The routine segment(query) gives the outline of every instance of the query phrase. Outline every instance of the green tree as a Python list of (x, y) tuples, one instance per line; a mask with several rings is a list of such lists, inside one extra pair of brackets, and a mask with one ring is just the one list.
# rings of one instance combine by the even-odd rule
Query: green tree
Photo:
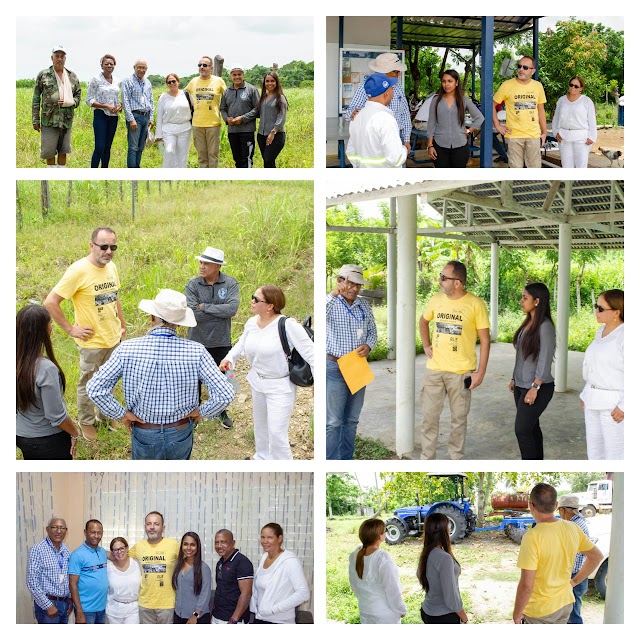
[(360, 492), (360, 488), (350, 474), (341, 474), (329, 473), (326, 479), (326, 512), (329, 517), (333, 515), (341, 515), (354, 512)]
[(574, 472), (563, 474), (564, 478), (570, 485), (570, 489), (571, 493), (577, 493), (586, 491), (589, 483), (595, 480), (599, 480), (605, 478), (607, 472)]

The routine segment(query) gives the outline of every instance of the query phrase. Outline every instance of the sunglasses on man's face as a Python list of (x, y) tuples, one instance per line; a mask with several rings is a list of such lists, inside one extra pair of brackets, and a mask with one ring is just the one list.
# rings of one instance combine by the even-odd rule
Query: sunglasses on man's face
[(107, 249), (111, 249), (111, 251), (116, 251), (119, 245), (115, 244), (98, 244), (94, 243), (94, 245), (102, 251), (106, 251)]
[(529, 70), (535, 68), (525, 65), (518, 64), (517, 67), (519, 69)]
[(209, 65), (210, 64), (204, 63), (198, 63), (198, 67), (208, 67)]

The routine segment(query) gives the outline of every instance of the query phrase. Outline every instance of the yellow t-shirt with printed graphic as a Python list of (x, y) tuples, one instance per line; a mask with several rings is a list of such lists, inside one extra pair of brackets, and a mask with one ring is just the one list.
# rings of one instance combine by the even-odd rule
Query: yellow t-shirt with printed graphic
[(174, 569), (180, 548), (180, 544), (178, 540), (171, 538), (163, 538), (158, 544), (152, 545), (145, 539), (135, 544), (129, 551), (129, 555), (140, 562), (142, 572), (140, 588), (139, 603), (141, 607), (152, 609), (173, 609), (175, 605), (175, 593), (171, 583)]

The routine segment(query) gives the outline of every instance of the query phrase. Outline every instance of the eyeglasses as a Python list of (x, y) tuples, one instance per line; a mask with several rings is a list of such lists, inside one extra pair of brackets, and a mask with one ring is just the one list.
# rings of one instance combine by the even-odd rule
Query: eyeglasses
[(264, 300), (261, 300), (254, 295), (252, 295), (251, 298), (252, 301), (258, 303), (265, 303), (268, 301)]
[(48, 528), (54, 531), (66, 531), (68, 527), (64, 526), (53, 526), (53, 525)]
[(173, 84), (177, 84), (177, 80), (168, 80), (167, 83), (169, 85)]
[(112, 549), (112, 553), (119, 553), (127, 550), (127, 547), (126, 547), (122, 546), (124, 547), (114, 548)]
[(361, 288), (363, 284), (353, 282), (348, 280), (344, 278), (341, 278), (337, 281), (345, 283), (347, 287), (352, 288)]
[(449, 277), (445, 276), (444, 274), (440, 273), (439, 278), (440, 281), (443, 282), (447, 280), (459, 280), (459, 278)]
[(614, 309), (611, 308), (605, 308), (599, 305), (595, 304), (594, 307), (594, 309), (600, 312), (609, 311)]
[(111, 249), (111, 251), (116, 251), (119, 245), (115, 244), (99, 244), (93, 243), (95, 247), (99, 248), (102, 251), (106, 251), (107, 249)]
[(578, 89), (583, 88), (578, 84), (574, 84), (570, 83), (569, 86), (570, 88), (574, 88)]
[(198, 67), (207, 67), (211, 65), (204, 63), (198, 63)]
[(534, 69), (534, 67), (532, 67), (525, 65), (518, 64), (517, 67), (519, 69), (529, 70), (530, 69)]

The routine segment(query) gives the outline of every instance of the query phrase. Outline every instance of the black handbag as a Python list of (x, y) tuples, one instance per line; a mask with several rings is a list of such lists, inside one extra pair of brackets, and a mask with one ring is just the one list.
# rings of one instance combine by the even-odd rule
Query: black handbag
[[(281, 343), (287, 359), (289, 370), (289, 375), (291, 382), (297, 386), (304, 387), (308, 387), (313, 386), (314, 381), (310, 366), (299, 353), (296, 349), (290, 350), (286, 333), (285, 323), (288, 316), (284, 316), (279, 319), (278, 327)], [(301, 324), (312, 341), (314, 338), (314, 333), (311, 327), (311, 318), (309, 315)]]

